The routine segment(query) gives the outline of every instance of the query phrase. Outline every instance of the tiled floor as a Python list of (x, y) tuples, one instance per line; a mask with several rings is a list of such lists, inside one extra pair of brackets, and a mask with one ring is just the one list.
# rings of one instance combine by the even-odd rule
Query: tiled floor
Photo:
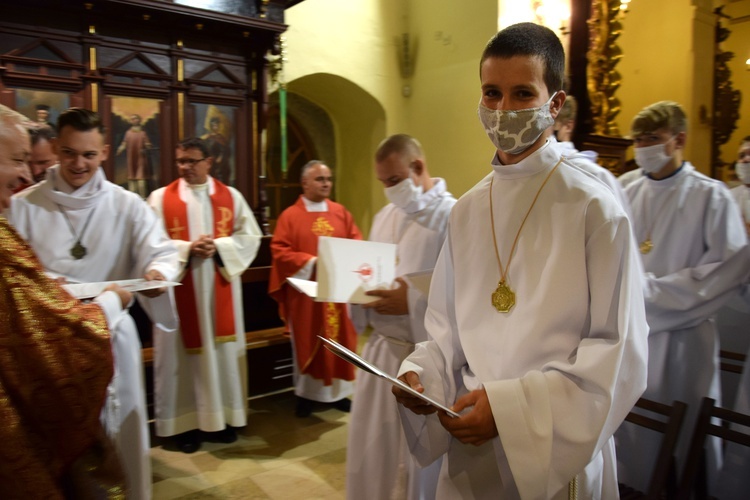
[(321, 404), (309, 418), (300, 419), (294, 416), (294, 396), (292, 391), (251, 400), (247, 427), (240, 431), (238, 441), (232, 444), (204, 443), (198, 452), (188, 455), (176, 450), (169, 440), (152, 437), (153, 500), (186, 499), (343, 499), (345, 495), (345, 476), (346, 446), (349, 415)]

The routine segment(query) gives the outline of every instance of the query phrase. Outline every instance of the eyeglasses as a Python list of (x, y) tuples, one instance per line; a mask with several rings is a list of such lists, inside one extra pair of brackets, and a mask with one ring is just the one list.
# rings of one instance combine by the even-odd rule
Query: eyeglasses
[(176, 159), (175, 162), (177, 166), (186, 165), (192, 167), (198, 163), (207, 159), (205, 156), (204, 158), (196, 159), (189, 158), (181, 159)]

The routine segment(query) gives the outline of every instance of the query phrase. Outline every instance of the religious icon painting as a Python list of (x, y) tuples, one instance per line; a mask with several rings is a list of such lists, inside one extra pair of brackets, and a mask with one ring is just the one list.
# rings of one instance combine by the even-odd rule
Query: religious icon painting
[(211, 104), (193, 103), (195, 111), (195, 136), (205, 140), (210, 155), (213, 159), (210, 175), (216, 179), (227, 185), (235, 186), (236, 178), (235, 153), (236, 149), (235, 140), (235, 115), (237, 107)]
[(55, 129), (58, 116), (65, 110), (70, 107), (70, 98), (67, 93), (27, 89), (20, 88), (15, 90), (15, 106), (17, 111), (27, 117), (30, 121), (32, 125), (40, 127), (48, 126)]
[(160, 119), (160, 100), (147, 98), (112, 96), (111, 101), (111, 154), (114, 160), (113, 182), (145, 198), (155, 189), (160, 187), (161, 173), (160, 158), (161, 154)]

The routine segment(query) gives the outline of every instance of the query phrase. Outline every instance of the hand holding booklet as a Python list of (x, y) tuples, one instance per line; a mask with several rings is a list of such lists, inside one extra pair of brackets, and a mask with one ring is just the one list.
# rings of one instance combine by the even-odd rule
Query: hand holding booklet
[(358, 355), (335, 341), (318, 336), (325, 344), (329, 350), (343, 359), (363, 370), (387, 380), (392, 384), (399, 387), (410, 394), (443, 411), (452, 417), (459, 417), (460, 415), (426, 395), (418, 392), (400, 380), (387, 374)]
[(390, 288), (395, 278), (396, 244), (328, 237), (320, 237), (318, 241), (318, 254), (316, 264), (317, 282), (292, 278), (286, 280), (297, 290), (311, 297), (317, 302), (328, 302), (361, 304), (378, 300), (378, 297), (365, 295), (366, 291)]

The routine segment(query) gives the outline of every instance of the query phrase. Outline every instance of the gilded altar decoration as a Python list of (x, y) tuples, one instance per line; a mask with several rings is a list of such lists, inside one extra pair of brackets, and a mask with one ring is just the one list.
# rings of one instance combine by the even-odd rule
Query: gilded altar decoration
[(741, 92), (733, 88), (731, 77), (731, 71), (728, 66), (728, 62), (734, 57), (734, 53), (721, 50), (721, 43), (727, 39), (732, 32), (722, 26), (722, 19), (729, 17), (723, 13), (723, 5), (713, 10), (717, 17), (715, 29), (714, 87), (714, 91), (712, 127), (712, 142), (711, 155), (712, 177), (727, 181), (729, 172), (725, 171), (728, 164), (720, 158), (720, 149), (730, 138), (737, 125), (741, 100)]
[(590, 99), (594, 130), (594, 134), (609, 136), (621, 136), (615, 119), (621, 110), (620, 102), (615, 95), (621, 83), (621, 76), (615, 68), (622, 58), (622, 51), (616, 42), (622, 31), (622, 26), (620, 20), (621, 0), (592, 0), (591, 9), (591, 15), (587, 22), (589, 29), (589, 44), (587, 74), (587, 84), (588, 94)]

